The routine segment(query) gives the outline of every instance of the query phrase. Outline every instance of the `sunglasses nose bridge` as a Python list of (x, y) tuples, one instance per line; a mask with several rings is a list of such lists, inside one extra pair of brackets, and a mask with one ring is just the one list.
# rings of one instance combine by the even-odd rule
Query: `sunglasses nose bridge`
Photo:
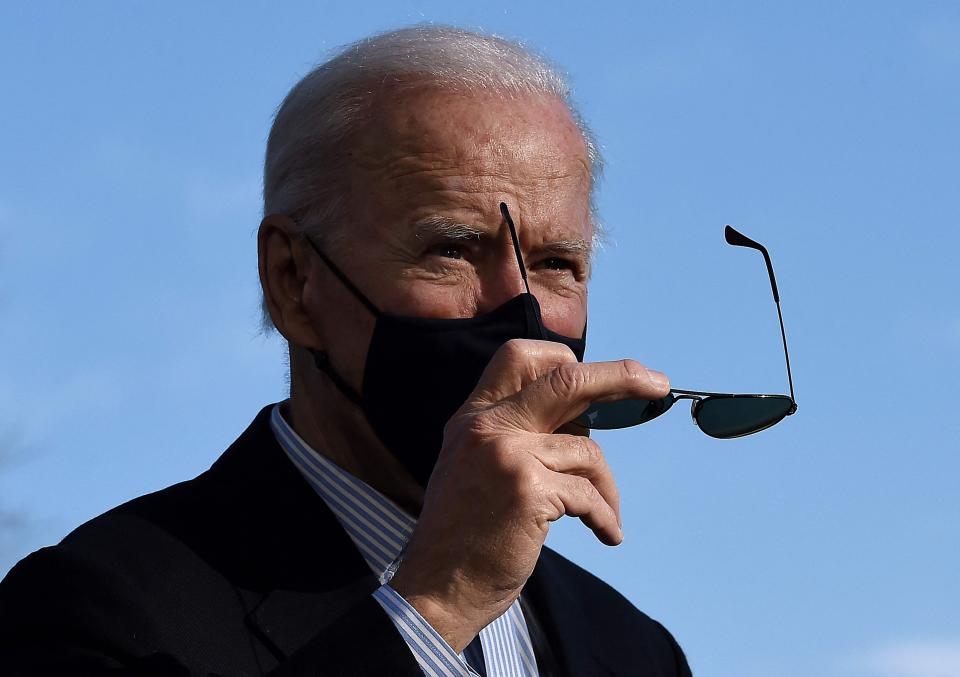
[(696, 418), (698, 406), (703, 399), (703, 397), (697, 395), (682, 393), (674, 395), (674, 401), (682, 399), (687, 399), (691, 400), (691, 407), (690, 412), (692, 423), (696, 426), (700, 426)]

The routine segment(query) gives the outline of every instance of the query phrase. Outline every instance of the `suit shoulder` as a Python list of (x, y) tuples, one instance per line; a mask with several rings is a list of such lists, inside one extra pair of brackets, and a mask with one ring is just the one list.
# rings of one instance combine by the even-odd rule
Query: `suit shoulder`
[[(189, 481), (129, 501), (81, 524), (55, 545), (40, 549), (21, 560), (0, 583), (2, 598), (8, 601), (32, 596), (34, 607), (83, 609), (95, 600), (97, 604), (143, 597), (168, 586), (162, 583), (177, 577), (194, 558), (175, 527), (185, 506), (177, 498)], [(112, 612), (119, 617), (127, 615), (114, 608)]]
[(198, 509), (197, 496), (207, 493), (200, 489), (205, 475), (131, 500), (87, 521), (73, 530), (56, 545), (40, 549), (20, 561), (0, 583), (0, 600), (9, 608), (27, 606), (50, 617), (62, 611), (80, 619), (106, 612), (108, 617), (128, 620), (141, 609), (181, 598), (190, 591), (203, 590), (210, 595), (224, 587), (204, 550), (196, 545), (217, 531), (210, 522), (210, 510)]
[(78, 526), (69, 533), (55, 546), (44, 549), (47, 558), (57, 553), (79, 560), (114, 562), (122, 561), (125, 555), (141, 559), (145, 552), (153, 551), (158, 540), (172, 539), (177, 540), (183, 524), (188, 523), (189, 515), (197, 513), (191, 508), (195, 502), (196, 489), (202, 480), (200, 476), (130, 500), (107, 511)]
[(104, 637), (111, 637), (111, 651), (122, 653), (131, 649), (136, 642), (136, 634), (150, 634), (154, 625), (132, 601), (136, 596), (128, 581), (96, 561), (58, 546), (51, 546), (36, 551), (16, 564), (0, 582), (0, 653), (5, 661), (17, 661), (25, 647), (35, 646), (41, 637), (52, 646), (68, 637), (72, 641), (83, 642), (89, 640), (95, 643)]

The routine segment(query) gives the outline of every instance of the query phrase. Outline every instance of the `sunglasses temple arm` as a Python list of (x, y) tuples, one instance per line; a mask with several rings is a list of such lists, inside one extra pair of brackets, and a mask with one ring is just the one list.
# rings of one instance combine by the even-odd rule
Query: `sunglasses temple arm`
[[(795, 402), (794, 388), (792, 378), (792, 374), (781, 306), (777, 285), (770, 257), (765, 247), (758, 244), (757, 248), (760, 250), (764, 257), (777, 310), (784, 352), (791, 399)], [(794, 403), (794, 410), (796, 406)]]
[[(500, 211), (506, 222), (511, 236), (513, 246), (526, 292), (530, 296), (532, 296), (528, 283), (527, 272), (525, 267), (515, 226), (506, 203), (500, 202)], [(547, 336), (540, 317), (540, 313), (533, 313), (537, 323), (539, 332), (542, 339), (546, 340)]]
[(793, 409), (795, 410), (796, 406), (795, 401), (794, 388), (792, 378), (792, 374), (787, 343), (782, 315), (781, 306), (779, 300), (777, 300), (776, 304), (780, 326), (783, 345), (791, 399), (794, 401)]
[(774, 300), (776, 304), (782, 339), (791, 398), (794, 402), (793, 409), (790, 413), (794, 412), (796, 407), (792, 374), (778, 289), (770, 256), (766, 248), (759, 243), (749, 238), (727, 224), (725, 228), (725, 240), (732, 245), (756, 249), (762, 253), (768, 273)]

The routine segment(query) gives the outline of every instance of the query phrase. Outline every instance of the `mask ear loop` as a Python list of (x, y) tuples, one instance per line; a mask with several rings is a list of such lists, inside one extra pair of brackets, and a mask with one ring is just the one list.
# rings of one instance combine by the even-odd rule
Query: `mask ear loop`
[(508, 226), (521, 275), (528, 297), (527, 301), (529, 314), (534, 317), (542, 340), (548, 340), (548, 338), (542, 322), (540, 314), (533, 306), (532, 299), (535, 298), (532, 294), (529, 287), (527, 275), (520, 247), (515, 225), (510, 214), (506, 203), (500, 202), (500, 210)]
[(327, 376), (341, 392), (345, 396), (354, 404), (358, 406), (362, 406), (362, 401), (360, 395), (333, 369), (326, 351), (316, 350), (311, 350), (314, 360), (315, 366)]
[[(325, 374), (346, 397), (357, 406), (361, 406), (362, 402), (360, 396), (337, 372), (330, 363), (329, 356), (326, 351), (318, 350), (311, 350), (316, 367)], [(380, 316), (381, 312), (346, 276), (324, 253), (308, 235), (305, 238), (323, 262), (345, 287), (349, 291), (376, 317)]]
[(362, 293), (316, 244), (309, 236), (304, 236), (307, 241), (332, 273), (333, 273), (344, 286), (349, 291), (375, 316), (379, 317), (382, 313), (367, 296)]

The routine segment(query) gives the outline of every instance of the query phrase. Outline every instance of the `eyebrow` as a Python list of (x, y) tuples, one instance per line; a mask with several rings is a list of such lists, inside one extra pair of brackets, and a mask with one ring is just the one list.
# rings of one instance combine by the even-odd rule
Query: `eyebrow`
[(564, 254), (584, 257), (588, 259), (591, 257), (593, 248), (591, 243), (585, 240), (580, 239), (576, 240), (570, 240), (554, 241), (546, 243), (538, 249), (545, 251), (560, 254)]
[(472, 240), (476, 241), (491, 235), (487, 232), (472, 225), (459, 222), (454, 219), (445, 216), (435, 215), (418, 220), (414, 225), (414, 235), (419, 239), (425, 239), (440, 236), (452, 240)]

